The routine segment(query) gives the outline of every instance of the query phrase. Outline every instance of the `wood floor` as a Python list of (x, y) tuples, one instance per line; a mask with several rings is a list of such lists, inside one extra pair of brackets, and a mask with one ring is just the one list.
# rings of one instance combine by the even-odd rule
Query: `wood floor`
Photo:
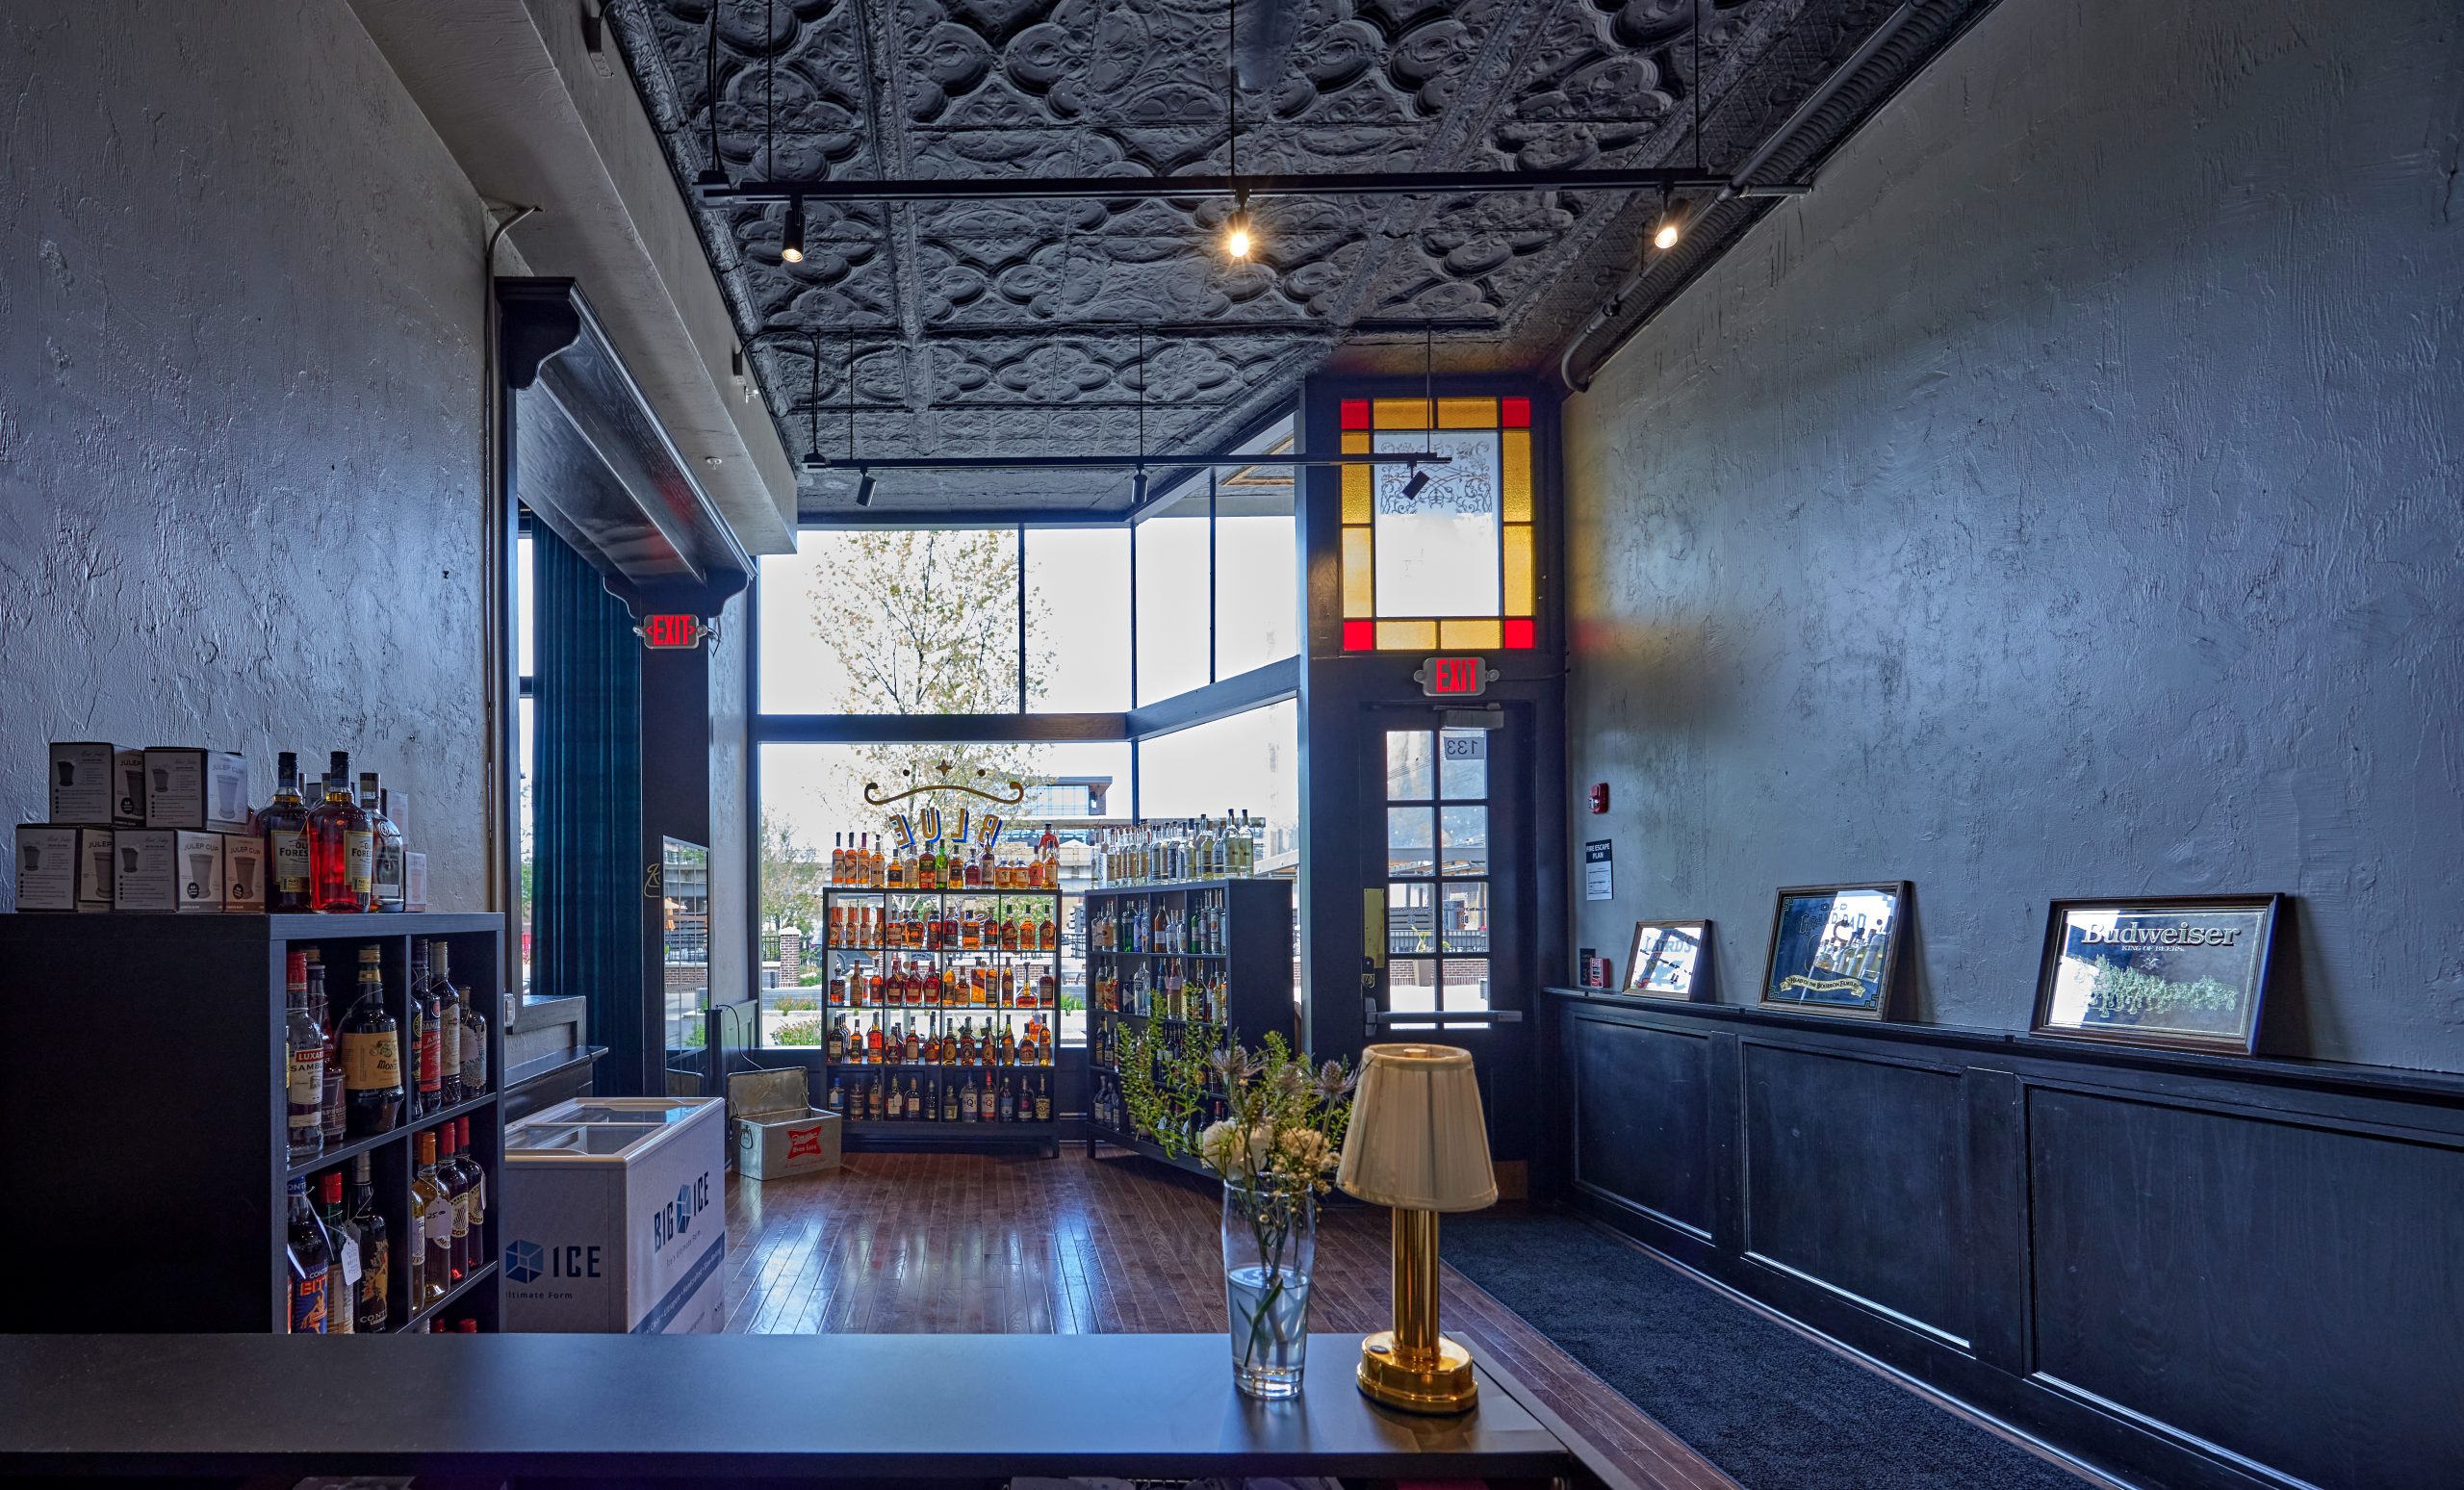
[[(837, 1173), (757, 1184), (730, 1181), (728, 1329), (732, 1332), (1051, 1333), (1221, 1331), (1227, 1326), (1219, 1269), (1218, 1200), (1213, 1190), (1128, 1156), (1091, 1160), (1073, 1144), (1061, 1159), (937, 1154), (854, 1154)], [(1527, 1384), (1542, 1401), (1640, 1484), (1671, 1490), (1733, 1490), (1734, 1483), (1449, 1267), (1442, 1297), (1447, 1332), (1486, 1352)], [(1313, 1329), (1358, 1333), (1385, 1327), (1389, 1320), (1387, 1212), (1348, 1205), (1327, 1211), (1321, 1232), (1312, 1306)]]

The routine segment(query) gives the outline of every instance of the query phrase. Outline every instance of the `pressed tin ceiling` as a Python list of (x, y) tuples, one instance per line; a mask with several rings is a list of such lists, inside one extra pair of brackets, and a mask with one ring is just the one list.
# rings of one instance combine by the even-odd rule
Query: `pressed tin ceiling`
[[(1280, 410), (1314, 370), (1420, 372), (1424, 324), (1434, 324), (1439, 372), (1554, 372), (1558, 350), (1625, 278), (1661, 204), (1651, 192), (1531, 193), (1253, 201), (1261, 251), (1245, 265), (1219, 250), (1228, 200), (808, 204), (805, 261), (781, 262), (784, 206), (736, 201), (692, 207), (788, 450), (810, 450), (818, 336), (818, 450), (827, 457), (850, 452), (845, 367), (854, 335), (856, 451), (884, 456), (1107, 452), (1136, 450), (1142, 384), (1145, 450), (1219, 450)], [(1268, 28), (1267, 63), (1240, 91), (1239, 168), (1243, 173), (1678, 166), (1701, 160), (1716, 172), (1744, 161), (1900, 7), (1886, 0), (1240, 0), (1239, 24)], [(719, 0), (719, 145), (731, 179), (1151, 176), (1228, 171), (1224, 0)], [(614, 0), (605, 9), (682, 186), (708, 165), (708, 0)], [(1124, 509), (1131, 498), (1127, 472), (1009, 471), (885, 474), (875, 512), (962, 512), (970, 508)], [(1717, 230), (1697, 234), (1655, 279), (1663, 299), (1739, 232), (1762, 204), (1735, 203)], [(1928, 0), (1923, 43), (1884, 61), (1905, 76), (1982, 0)], [(799, 501), (808, 516), (847, 508), (855, 475), (804, 471)]]

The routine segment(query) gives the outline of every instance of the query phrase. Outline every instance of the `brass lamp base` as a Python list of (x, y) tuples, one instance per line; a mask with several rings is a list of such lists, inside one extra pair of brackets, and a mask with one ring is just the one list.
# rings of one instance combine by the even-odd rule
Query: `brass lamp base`
[(1374, 1400), (1397, 1409), (1424, 1414), (1455, 1414), (1470, 1410), (1476, 1404), (1477, 1385), (1471, 1357), (1459, 1345), (1440, 1335), (1433, 1353), (1399, 1351), (1393, 1331), (1383, 1331), (1365, 1337), (1355, 1377), (1361, 1391)]

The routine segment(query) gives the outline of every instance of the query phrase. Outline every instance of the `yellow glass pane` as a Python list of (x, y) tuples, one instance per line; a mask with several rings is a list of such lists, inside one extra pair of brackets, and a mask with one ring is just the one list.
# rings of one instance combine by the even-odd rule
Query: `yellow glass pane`
[(1342, 613), (1346, 619), (1368, 618), (1373, 615), (1373, 529), (1364, 527), (1345, 528), (1342, 533)]
[(1424, 398), (1379, 398), (1373, 402), (1373, 423), (1375, 429), (1424, 429), (1428, 427), (1429, 405)]
[(1502, 533), (1503, 613), (1509, 616), (1526, 617), (1534, 615), (1533, 529), (1528, 524), (1512, 524), (1502, 527)]
[(1445, 398), (1437, 400), (1437, 423), (1439, 428), (1496, 428), (1499, 421), (1497, 398)]
[(1506, 523), (1529, 523), (1533, 518), (1530, 433), (1523, 430), (1502, 431), (1502, 520)]
[(1373, 519), (1373, 467), (1355, 465), (1342, 468), (1342, 523), (1348, 525), (1368, 525)]
[(1437, 623), (1430, 620), (1391, 621), (1381, 620), (1376, 623), (1376, 645), (1378, 650), (1430, 651), (1436, 647)]
[(1348, 431), (1341, 434), (1341, 451), (1345, 453), (1366, 453), (1370, 451), (1372, 437), (1370, 433), (1365, 431)]
[(1443, 649), (1482, 651), (1502, 649), (1502, 623), (1496, 620), (1463, 619), (1447, 619), (1439, 622), (1439, 644)]

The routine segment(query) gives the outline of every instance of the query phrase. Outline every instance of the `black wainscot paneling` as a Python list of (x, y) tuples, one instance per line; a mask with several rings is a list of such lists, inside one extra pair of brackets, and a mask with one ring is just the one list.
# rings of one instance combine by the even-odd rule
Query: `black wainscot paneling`
[(1593, 1019), (1587, 1022), (1584, 1038), (1572, 1043), (1573, 1181), (1600, 1198), (1638, 1208), (1707, 1242), (1712, 1238), (1713, 1201), (1708, 1124), (1711, 1040), (1706, 1036)]
[(2042, 1087), (2028, 1097), (2036, 1368), (2041, 1380), (2118, 1408), (2162, 1401), (2171, 1426), (2321, 1485), (2417, 1486), (2464, 1484), (2464, 1151), (2453, 1139), (2357, 1131)]
[(1561, 989), (1547, 1003), (1544, 1044), (1570, 1090), (1548, 1166), (1559, 1197), (1754, 1298), (2113, 1474), (2165, 1487), (2464, 1486), (2464, 1083), (2454, 1075), (2121, 1047), (1922, 1026), (1868, 1025), (1730, 1006), (1666, 1004)]
[(1748, 1257), (1964, 1347), (1970, 1332), (1964, 1146), (1960, 1078), (1956, 1073), (1905, 1063), (1783, 1046), (1749, 1039), (1745, 1043), (1745, 1243)]

